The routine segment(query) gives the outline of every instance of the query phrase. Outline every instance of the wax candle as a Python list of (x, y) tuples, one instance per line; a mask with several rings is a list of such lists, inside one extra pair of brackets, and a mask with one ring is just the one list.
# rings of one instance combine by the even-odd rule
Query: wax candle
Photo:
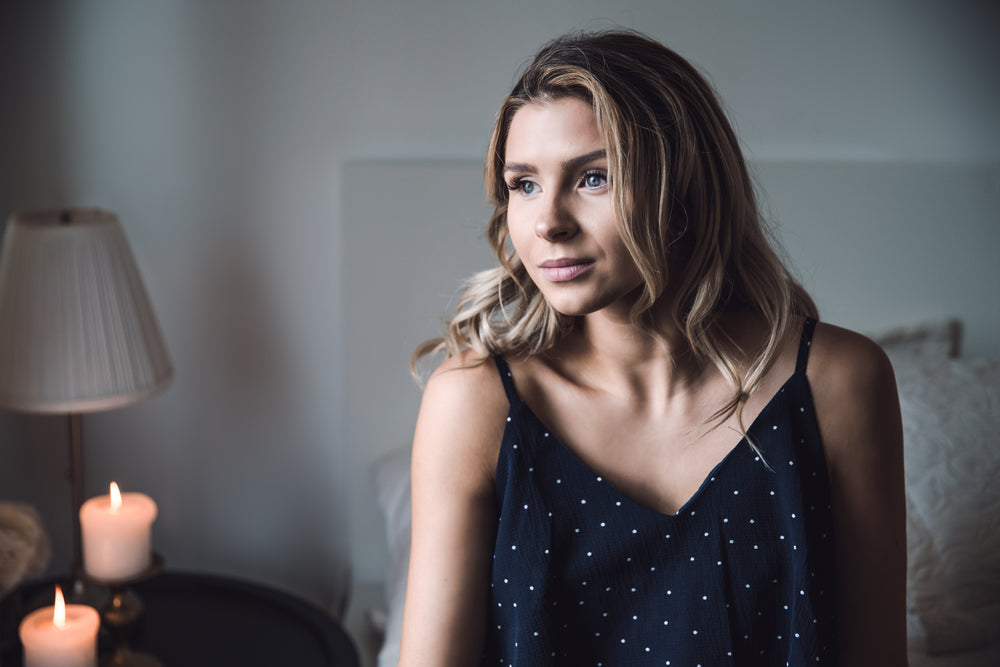
[(109, 494), (88, 499), (82, 506), (80, 512), (84, 568), (87, 574), (94, 578), (106, 581), (127, 581), (150, 567), (152, 558), (151, 539), (152, 524), (157, 515), (157, 504), (143, 493), (121, 493), (116, 483), (111, 482)]
[(24, 667), (95, 667), (97, 663), (97, 636), (100, 623), (98, 612), (89, 606), (74, 604), (66, 605), (61, 590), (57, 585), (54, 606), (44, 607), (28, 614), (19, 625), (19, 635), (24, 648)]

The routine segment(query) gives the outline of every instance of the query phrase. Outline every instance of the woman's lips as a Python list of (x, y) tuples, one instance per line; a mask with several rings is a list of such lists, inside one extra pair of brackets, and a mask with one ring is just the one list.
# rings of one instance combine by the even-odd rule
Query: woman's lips
[(542, 275), (548, 280), (552, 282), (563, 282), (573, 280), (593, 267), (593, 261), (585, 259), (565, 258), (558, 258), (560, 259), (547, 260), (539, 264)]

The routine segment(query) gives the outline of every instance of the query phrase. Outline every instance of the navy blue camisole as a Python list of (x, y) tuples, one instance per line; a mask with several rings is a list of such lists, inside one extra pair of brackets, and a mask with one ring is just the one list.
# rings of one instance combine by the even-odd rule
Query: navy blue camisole
[(510, 403), (496, 474), (498, 529), (492, 564), (489, 622), (483, 665), (541, 666), (546, 665), (589, 666), (664, 665), (683, 667), (834, 664), (833, 540), (829, 483), (817, 422), (805, 371), (815, 320), (806, 321), (794, 372), (747, 430), (765, 460), (744, 439), (716, 466), (692, 498), (674, 515), (662, 514), (635, 502), (584, 463), (559, 441), (517, 396), (506, 361), (495, 359)]

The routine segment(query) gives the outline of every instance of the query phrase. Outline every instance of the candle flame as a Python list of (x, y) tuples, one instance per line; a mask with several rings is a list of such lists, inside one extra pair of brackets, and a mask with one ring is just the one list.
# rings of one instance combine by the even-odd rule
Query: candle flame
[(116, 482), (110, 482), (110, 507), (112, 511), (116, 511), (120, 509), (122, 505), (122, 499), (120, 489)]
[(66, 612), (64, 596), (60, 586), (55, 586), (55, 597), (53, 621), (55, 626), (60, 629), (64, 628), (66, 623)]

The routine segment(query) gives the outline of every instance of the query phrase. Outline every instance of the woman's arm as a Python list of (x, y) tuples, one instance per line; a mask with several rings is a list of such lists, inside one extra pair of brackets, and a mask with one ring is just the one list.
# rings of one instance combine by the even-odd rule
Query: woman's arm
[(894, 374), (888, 358), (876, 344), (853, 332), (822, 324), (816, 330), (808, 371), (831, 482), (836, 551), (838, 634), (839, 664), (852, 667), (894, 667), (907, 665), (905, 607), (906, 585), (906, 546), (902, 424)]
[(483, 647), (492, 550), (495, 537), (494, 473), (508, 405), (496, 367), (491, 362), (469, 367), (459, 360), (449, 359), (432, 375), (425, 390), (415, 431), (412, 465), (412, 539), (399, 666), (409, 667), (478, 665)]

